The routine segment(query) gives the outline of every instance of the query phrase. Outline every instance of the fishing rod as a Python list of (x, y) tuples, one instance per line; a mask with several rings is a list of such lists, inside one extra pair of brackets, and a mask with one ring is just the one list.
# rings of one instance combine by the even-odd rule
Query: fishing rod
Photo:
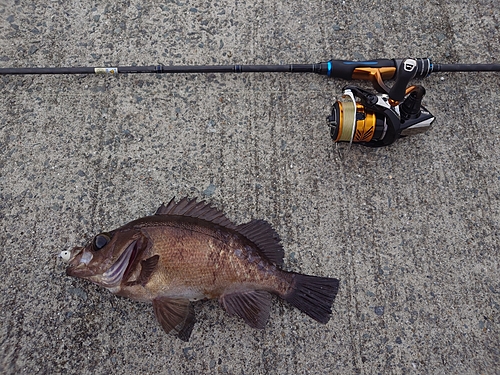
[[(331, 137), (336, 142), (358, 143), (365, 146), (378, 147), (390, 145), (400, 138), (413, 134), (421, 133), (429, 129), (435, 117), (421, 104), (426, 91), (422, 85), (409, 85), (410, 80), (417, 78), (424, 78), (435, 72), (483, 72), (500, 71), (500, 64), (435, 64), (428, 58), (378, 59), (366, 61), (331, 60), (314, 64), (248, 65), (209, 65), (175, 66), (155, 65), (145, 66), (101, 67), (66, 67), (0, 68), (0, 75), (63, 74), (103, 74), (116, 75), (122, 73), (128, 74), (143, 73), (167, 74), (181, 73), (313, 73), (346, 80), (363, 80), (372, 82), (374, 93), (353, 85), (345, 86), (340, 99), (333, 104), (331, 113), (327, 118)], [(391, 88), (386, 85), (385, 81), (395, 79)]]

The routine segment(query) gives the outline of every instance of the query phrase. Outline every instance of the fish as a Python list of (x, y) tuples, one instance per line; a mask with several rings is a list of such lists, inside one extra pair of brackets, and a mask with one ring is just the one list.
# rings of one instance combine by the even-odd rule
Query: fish
[(151, 302), (157, 320), (164, 331), (188, 342), (196, 322), (193, 301), (212, 299), (217, 299), (221, 307), (230, 315), (242, 318), (251, 328), (263, 329), (269, 318), (273, 295), (280, 297), (316, 321), (326, 324), (332, 315), (332, 306), (339, 290), (339, 278), (313, 276), (284, 270), (284, 251), (280, 237), (268, 222), (258, 219), (238, 225), (229, 220), (222, 211), (203, 201), (186, 197), (177, 202), (173, 198), (167, 205), (162, 204), (154, 215), (139, 218), (111, 231), (99, 233), (84, 246), (62, 251), (60, 257), (67, 262), (66, 275), (87, 280), (107, 289), (116, 295), (143, 302)]

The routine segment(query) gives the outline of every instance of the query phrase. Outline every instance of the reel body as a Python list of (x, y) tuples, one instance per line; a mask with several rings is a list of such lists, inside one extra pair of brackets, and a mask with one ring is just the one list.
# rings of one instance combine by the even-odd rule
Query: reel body
[(417, 65), (415, 60), (407, 59), (402, 61), (395, 84), (390, 90), (385, 86), (375, 85), (381, 92), (374, 94), (356, 86), (344, 86), (342, 97), (333, 106), (331, 115), (326, 118), (331, 129), (330, 134), (334, 142), (346, 142), (359, 144), (372, 147), (378, 147), (390, 145), (398, 139), (408, 135), (422, 133), (429, 129), (435, 118), (426, 108), (421, 105), (426, 90), (421, 86), (414, 86), (406, 87), (409, 81), (416, 73)]

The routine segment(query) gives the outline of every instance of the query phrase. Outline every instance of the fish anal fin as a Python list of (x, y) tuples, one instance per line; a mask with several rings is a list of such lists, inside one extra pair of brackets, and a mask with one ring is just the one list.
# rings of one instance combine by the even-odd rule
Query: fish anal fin
[(182, 341), (188, 341), (196, 321), (193, 307), (189, 300), (181, 299), (175, 299), (164, 297), (158, 297), (153, 300), (153, 307), (155, 315), (163, 330), (167, 333), (174, 332)]
[(241, 317), (250, 327), (263, 329), (269, 317), (271, 302), (271, 294), (265, 291), (245, 291), (224, 295), (220, 297), (219, 302), (224, 309), (231, 315), (236, 315)]
[(238, 232), (244, 236), (258, 247), (261, 254), (268, 260), (279, 267), (283, 266), (284, 251), (280, 241), (279, 235), (277, 233), (267, 221), (255, 219), (247, 223), (239, 225), (236, 229)]

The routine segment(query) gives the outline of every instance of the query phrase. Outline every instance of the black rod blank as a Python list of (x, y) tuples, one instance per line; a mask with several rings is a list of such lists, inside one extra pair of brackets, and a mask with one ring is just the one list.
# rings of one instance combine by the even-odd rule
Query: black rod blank
[(41, 74), (95, 74), (95, 68), (87, 67), (60, 67), (50, 68), (52, 67), (42, 68), (36, 67), (34, 68), (0, 68), (0, 75), (18, 75)]
[(18, 75), (41, 74), (97, 74), (138, 73), (232, 73), (255, 72), (280, 72), (303, 73), (309, 72), (316, 73), (321, 73), (322, 64), (289, 64), (287, 65), (204, 65), (182, 66), (166, 66), (162, 65), (150, 66), (130, 66), (105, 68), (91, 67), (44, 67), (22, 68), (0, 68), (0, 75)]
[[(0, 68), (0, 75), (58, 74), (107, 74), (130, 73), (244, 73), (248, 72), (263, 73), (277, 72), (298, 73), (314, 73), (326, 75), (333, 78), (340, 78), (348, 80), (353, 79), (354, 70), (358, 68), (371, 68), (376, 69), (392, 67), (398, 69), (402, 59), (378, 59), (380, 60), (360, 61), (335, 60), (314, 64), (255, 65), (200, 65), (166, 66), (162, 65), (140, 66), (106, 67), (43, 67), (21, 68)], [(447, 72), (500, 71), (500, 64), (433, 64), (430, 59), (418, 58), (418, 63), (421, 68), (416, 77), (422, 78), (433, 72)]]
[(433, 64), (432, 72), (471, 72), (475, 71), (477, 72), (496, 71), (500, 71), (500, 64)]

